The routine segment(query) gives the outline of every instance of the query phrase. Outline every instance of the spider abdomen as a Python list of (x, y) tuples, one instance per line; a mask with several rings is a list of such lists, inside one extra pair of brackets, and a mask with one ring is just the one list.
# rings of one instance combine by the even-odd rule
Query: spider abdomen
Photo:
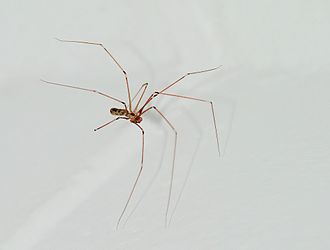
[(127, 111), (125, 109), (111, 108), (110, 111), (111, 114), (117, 116), (127, 116)]

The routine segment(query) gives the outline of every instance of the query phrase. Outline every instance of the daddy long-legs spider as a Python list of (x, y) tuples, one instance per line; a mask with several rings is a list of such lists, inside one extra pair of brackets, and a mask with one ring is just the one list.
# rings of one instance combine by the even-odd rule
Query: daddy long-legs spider
[(110, 114), (116, 117), (108, 122), (94, 129), (96, 131), (107, 126), (116, 121), (121, 119), (126, 120), (135, 125), (141, 131), (141, 161), (139, 171), (124, 207), (118, 219), (116, 228), (118, 228), (132, 197), (142, 172), (144, 161), (144, 150), (145, 134), (144, 130), (140, 124), (142, 122), (144, 114), (153, 110), (159, 115), (174, 133), (174, 140), (171, 172), (165, 218), (165, 225), (168, 225), (168, 215), (170, 207), (173, 182), (175, 168), (175, 164), (177, 141), (177, 132), (175, 128), (171, 123), (159, 109), (151, 104), (154, 99), (159, 96), (181, 98), (200, 102), (209, 103), (211, 109), (218, 152), (220, 157), (219, 138), (215, 116), (214, 107), (212, 101), (188, 96), (180, 95), (166, 92), (172, 87), (185, 78), (190, 75), (199, 74), (212, 71), (217, 69), (222, 66), (204, 70), (189, 72), (185, 74), (159, 91), (155, 91), (147, 98), (145, 102), (141, 102), (148, 86), (148, 83), (143, 84), (132, 98), (128, 80), (128, 76), (126, 72), (123, 68), (106, 47), (101, 43), (85, 41), (56, 39), (62, 42), (92, 45), (101, 47), (108, 55), (122, 72), (125, 82), (125, 87), (127, 91), (127, 96), (128, 104), (120, 99), (114, 97), (94, 89), (84, 88), (76, 86), (42, 80), (41, 81), (45, 83), (94, 93), (105, 97), (113, 101), (121, 104), (122, 108), (110, 108)]

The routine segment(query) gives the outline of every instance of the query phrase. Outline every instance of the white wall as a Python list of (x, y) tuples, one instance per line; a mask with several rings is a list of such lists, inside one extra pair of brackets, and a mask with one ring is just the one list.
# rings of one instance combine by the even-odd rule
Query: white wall
[[(0, 11), (1, 44), (0, 49), (0, 112), (1, 116), (0, 165), (0, 249), (18, 249), (226, 249), (329, 249), (329, 218), (328, 214), (330, 125), (329, 112), (329, 1), (314, 1), (186, 1), (2, 1)], [(174, 135), (155, 113), (146, 115), (142, 124), (146, 131), (146, 156), (144, 173), (125, 218), (133, 211), (125, 227), (115, 232), (115, 226), (139, 167), (140, 155), (140, 133), (130, 124), (121, 121), (94, 134), (93, 129), (110, 119), (109, 108), (117, 105), (93, 94), (42, 84), (40, 78), (104, 91), (118, 98), (126, 98), (125, 87), (121, 73), (101, 49), (82, 45), (65, 44), (55, 41), (54, 37), (102, 42), (110, 49), (128, 73), (133, 93), (144, 82), (150, 82), (149, 93), (162, 87), (189, 71), (204, 69), (222, 64), (221, 70), (188, 78), (173, 88), (171, 92), (213, 100), (220, 129), (220, 144), (223, 155), (218, 160), (210, 110), (207, 105), (163, 97), (155, 102), (177, 129), (179, 134), (176, 170), (172, 200), (171, 214), (175, 211), (170, 227), (164, 228), (164, 222)]]

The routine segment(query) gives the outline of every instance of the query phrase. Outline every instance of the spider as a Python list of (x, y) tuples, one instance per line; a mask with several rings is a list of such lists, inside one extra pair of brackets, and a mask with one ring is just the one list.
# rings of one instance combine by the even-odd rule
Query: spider
[[(65, 40), (55, 38), (60, 42), (92, 45), (100, 47), (106, 52), (121, 71), (124, 77), (127, 93), (128, 105), (124, 101), (94, 89), (84, 88), (76, 86), (42, 80), (41, 81), (45, 83), (94, 93), (110, 99), (122, 105), (122, 108), (114, 107), (110, 108), (110, 114), (116, 117), (108, 122), (94, 129), (96, 131), (107, 126), (116, 121), (121, 120), (126, 120), (135, 125), (141, 131), (141, 161), (138, 173), (123, 209), (118, 219), (116, 227), (118, 230), (118, 228), (132, 197), (142, 172), (144, 159), (144, 150), (145, 134), (144, 130), (140, 124), (142, 122), (144, 114), (152, 110), (156, 112), (172, 130), (174, 134), (174, 144), (172, 160), (172, 165), (166, 210), (165, 221), (165, 226), (168, 226), (168, 215), (170, 206), (174, 174), (177, 142), (177, 131), (170, 121), (165, 116), (156, 106), (152, 106), (150, 105), (154, 98), (160, 96), (182, 98), (207, 103), (209, 102), (212, 113), (213, 121), (218, 152), (220, 157), (219, 136), (215, 116), (214, 106), (212, 102), (208, 100), (165, 92), (188, 76), (213, 71), (221, 67), (222, 65), (217, 67), (204, 70), (189, 72), (185, 74), (159, 91), (155, 91), (148, 97), (144, 103), (140, 103), (145, 93), (148, 86), (148, 82), (143, 84), (132, 98), (128, 80), (128, 75), (124, 69), (106, 47), (101, 43), (77, 40)], [(136, 99), (137, 99), (135, 106), (133, 104)]]

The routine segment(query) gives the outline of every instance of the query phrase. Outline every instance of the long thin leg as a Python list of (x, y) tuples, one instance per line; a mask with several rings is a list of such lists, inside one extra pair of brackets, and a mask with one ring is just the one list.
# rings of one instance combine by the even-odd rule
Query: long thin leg
[(206, 102), (210, 104), (212, 112), (213, 120), (215, 131), (216, 138), (218, 151), (220, 158), (220, 151), (219, 138), (217, 126), (216, 121), (214, 107), (213, 102), (208, 100), (201, 99), (193, 97), (185, 96), (174, 94), (165, 93), (155, 92), (158, 94), (162, 95), (175, 97), (187, 99), (203, 102)]
[(114, 119), (98, 127), (93, 130), (96, 131), (110, 124), (115, 121), (119, 120), (120, 119), (126, 119), (126, 120), (129, 118), (125, 117), (118, 117)]
[(143, 128), (139, 125), (135, 123), (134, 124), (140, 128), (142, 135), (142, 142), (141, 159), (141, 163), (139, 171), (135, 181), (128, 198), (123, 210), (118, 220), (116, 228), (118, 230), (120, 222), (126, 210), (129, 203), (134, 192), (139, 179), (143, 169), (144, 155), (144, 132)]
[(48, 84), (60, 86), (69, 88), (81, 90), (91, 92), (96, 93), (100, 95), (104, 96), (120, 103), (124, 105), (126, 110), (127, 110), (127, 108), (126, 103), (118, 99), (101, 92), (97, 90), (93, 89), (91, 89), (83, 88), (71, 85), (68, 85), (60, 83), (52, 82), (40, 79), (43, 82)]
[(155, 106), (152, 106), (144, 111), (143, 113), (144, 113), (152, 109), (156, 110), (171, 128), (174, 131), (175, 135), (174, 148), (172, 161), (172, 165), (170, 183), (169, 192), (167, 204), (166, 211), (165, 220), (165, 224), (167, 227), (168, 223), (168, 216), (170, 205), (172, 191), (174, 175), (175, 165), (176, 152), (177, 140), (177, 132), (173, 125), (170, 122)]
[(134, 112), (136, 112), (137, 109), (141, 101), (141, 100), (143, 97), (148, 86), (148, 83), (144, 83), (140, 88), (133, 98), (132, 101), (133, 103), (134, 101), (134, 99), (138, 96), (142, 89), (143, 89), (142, 93), (133, 111)]
[(184, 75), (172, 83), (170, 84), (166, 87), (160, 91), (158, 92), (161, 93), (165, 91), (173, 86), (177, 83), (184, 79), (186, 77), (190, 75), (203, 73), (212, 71), (217, 69), (221, 67), (222, 65), (219, 66), (214, 68), (199, 71), (189, 72)]
[(76, 43), (83, 44), (94, 45), (102, 47), (115, 63), (123, 73), (125, 78), (126, 86), (128, 94), (129, 107), (130, 111), (132, 111), (131, 106), (132, 105), (131, 96), (128, 80), (128, 77), (126, 72), (118, 62), (109, 51), (102, 43), (93, 42), (76, 40), (66, 40), (55, 38), (59, 41), (63, 42)]
[(147, 106), (147, 104), (151, 102), (153, 98), (155, 98), (158, 94), (162, 93), (173, 86), (177, 83), (184, 79), (186, 77), (190, 75), (203, 73), (212, 71), (217, 69), (223, 66), (221, 64), (220, 66), (213, 68), (199, 71), (189, 72), (184, 75), (169, 85), (163, 89), (150, 95), (150, 96), (142, 106), (139, 111), (140, 112), (142, 112), (145, 107)]

